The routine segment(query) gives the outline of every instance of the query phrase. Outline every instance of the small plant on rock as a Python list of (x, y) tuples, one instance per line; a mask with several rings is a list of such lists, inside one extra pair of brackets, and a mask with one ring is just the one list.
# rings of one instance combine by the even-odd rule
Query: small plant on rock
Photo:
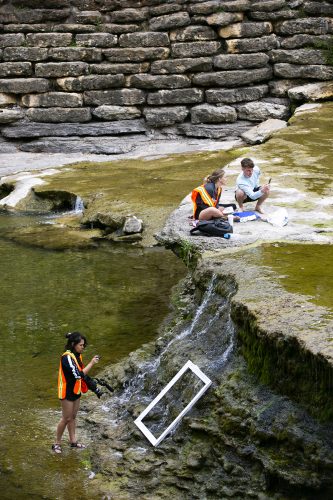
[(187, 267), (189, 267), (192, 261), (196, 258), (197, 254), (197, 252), (195, 246), (190, 242), (186, 240), (182, 240), (179, 246), (178, 251), (180, 257), (183, 261)]

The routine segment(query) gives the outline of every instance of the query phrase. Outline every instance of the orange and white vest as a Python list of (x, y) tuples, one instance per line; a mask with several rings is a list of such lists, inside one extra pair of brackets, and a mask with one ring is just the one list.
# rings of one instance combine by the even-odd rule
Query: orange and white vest
[(197, 198), (199, 193), (200, 195), (202, 200), (207, 206), (208, 207), (216, 207), (218, 204), (222, 190), (219, 186), (219, 189), (218, 187), (216, 200), (213, 199), (210, 195), (205, 188), (205, 185), (201, 185), (193, 190), (191, 196), (192, 201), (193, 205), (193, 216), (195, 217), (197, 209)]
[[(60, 400), (65, 399), (66, 395), (67, 382), (62, 366), (62, 357), (68, 355), (72, 358), (76, 365), (78, 370), (82, 372), (83, 363), (81, 367), (75, 355), (71, 351), (67, 351), (62, 354), (60, 361), (58, 377), (58, 396)], [(76, 380), (74, 386), (73, 392), (77, 395), (81, 394), (82, 378)], [(82, 358), (80, 354), (79, 358), (82, 363)]]

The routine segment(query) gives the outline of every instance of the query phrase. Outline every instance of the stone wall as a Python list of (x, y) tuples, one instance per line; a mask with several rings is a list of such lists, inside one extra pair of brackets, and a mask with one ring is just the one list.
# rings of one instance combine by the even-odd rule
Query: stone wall
[(49, 136), (90, 136), (149, 133), (158, 130), (164, 133), (196, 137), (235, 138), (254, 125), (269, 118), (288, 119), (290, 104), (287, 90), (305, 83), (333, 80), (332, 53), (333, 1), (281, 0), (65, 0), (0, 0), (0, 125), (2, 137), (8, 139), (30, 139)]

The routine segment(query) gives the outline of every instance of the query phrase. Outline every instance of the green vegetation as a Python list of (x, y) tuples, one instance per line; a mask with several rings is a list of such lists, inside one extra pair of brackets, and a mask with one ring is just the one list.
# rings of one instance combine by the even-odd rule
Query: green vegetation
[(243, 326), (238, 331), (238, 335), (241, 341), (241, 352), (248, 364), (249, 372), (257, 376), (261, 383), (274, 387), (280, 394), (285, 394), (293, 400), (305, 406), (312, 415), (323, 421), (331, 421), (333, 417), (333, 368), (324, 360), (320, 360), (309, 353), (302, 351), (298, 343), (292, 339), (286, 340), (277, 345), (275, 341), (259, 335), (254, 318), (249, 318)]
[(197, 258), (198, 255), (196, 250), (195, 245), (187, 240), (182, 240), (179, 246), (178, 245), (177, 253), (179, 256), (183, 261), (187, 267), (190, 267)]

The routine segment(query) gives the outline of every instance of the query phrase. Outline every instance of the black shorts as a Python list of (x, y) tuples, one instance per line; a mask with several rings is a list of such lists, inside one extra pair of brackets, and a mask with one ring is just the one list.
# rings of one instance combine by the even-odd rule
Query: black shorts
[(68, 394), (64, 399), (72, 402), (75, 401), (81, 397), (81, 393), (80, 395), (70, 394)]
[[(259, 200), (257, 199), (254, 200), (247, 196), (243, 202), (244, 203), (252, 202), (257, 201)], [(253, 189), (254, 192), (256, 192), (260, 190), (261, 190), (261, 186), (258, 186)], [(235, 198), (237, 202), (237, 200), (236, 195), (235, 193)]]

